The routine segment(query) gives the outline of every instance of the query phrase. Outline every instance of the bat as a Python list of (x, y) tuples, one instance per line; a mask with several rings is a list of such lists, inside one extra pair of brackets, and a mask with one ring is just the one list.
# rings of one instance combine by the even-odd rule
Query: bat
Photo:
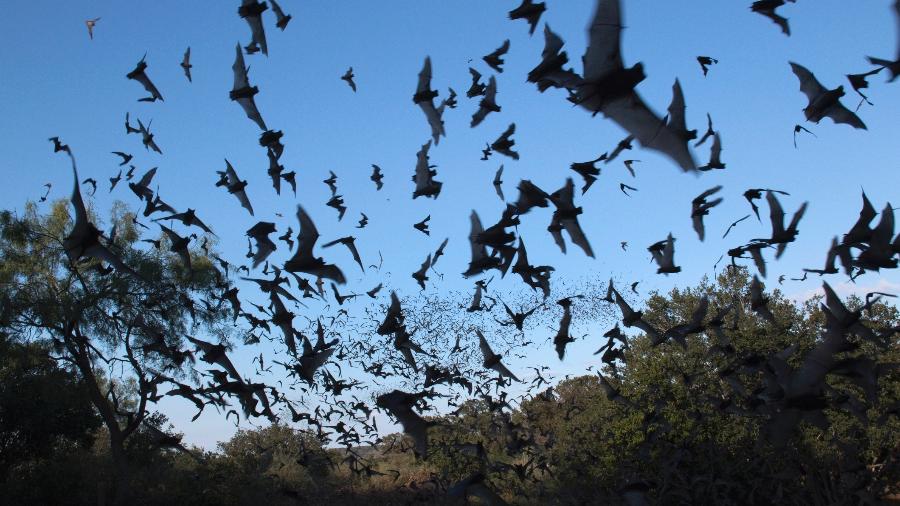
[(793, 62), (789, 62), (793, 72), (798, 78), (800, 82), (800, 91), (805, 94), (810, 104), (803, 110), (807, 120), (817, 123), (826, 116), (834, 122), (848, 124), (858, 129), (866, 129), (866, 126), (858, 116), (841, 104), (840, 99), (844, 94), (843, 85), (830, 91), (823, 87), (815, 77), (812, 72), (800, 65)]
[(133, 70), (126, 75), (127, 79), (138, 81), (151, 96), (139, 99), (139, 101), (149, 102), (153, 102), (157, 100), (164, 100), (158, 89), (148, 77), (145, 71), (148, 66), (146, 62), (145, 63), (146, 53), (137, 64)]
[(234, 63), (232, 67), (234, 80), (232, 89), (229, 94), (231, 100), (238, 102), (244, 111), (248, 118), (255, 122), (261, 130), (267, 131), (268, 129), (255, 104), (254, 97), (259, 91), (257, 86), (250, 86), (248, 78), (248, 70), (245, 64), (240, 45), (236, 45), (236, 55)]

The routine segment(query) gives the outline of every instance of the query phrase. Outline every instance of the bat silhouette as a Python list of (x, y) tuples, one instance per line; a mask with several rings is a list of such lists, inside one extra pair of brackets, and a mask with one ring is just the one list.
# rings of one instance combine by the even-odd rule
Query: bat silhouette
[(439, 258), (444, 255), (444, 250), (448, 244), (449, 238), (445, 238), (439, 246), (433, 255), (431, 263), (432, 269), (436, 264)]
[(123, 159), (122, 160), (119, 164), (120, 167), (125, 165), (133, 159), (133, 155), (122, 152), (116, 151), (115, 151), (111, 153), (118, 156)]
[(709, 113), (707, 113), (707, 117), (708, 123), (707, 129), (698, 141), (694, 145), (694, 147), (698, 147), (706, 142), (706, 140), (714, 136), (716, 132), (713, 128), (713, 125), (711, 117)]
[(430, 57), (426, 57), (422, 69), (418, 75), (418, 81), (416, 91), (413, 97), (413, 102), (418, 105), (425, 115), (431, 129), (433, 143), (437, 145), (441, 136), (446, 136), (444, 129), (444, 124), (442, 119), (443, 107), (441, 109), (435, 108), (433, 100), (438, 95), (437, 91), (431, 89), (432, 67)]
[(85, 21), (86, 26), (89, 33), (89, 36), (90, 40), (93, 40), (93, 30), (95, 27), (97, 23), (97, 22), (102, 18), (98, 17), (97, 18), (89, 19)]
[(496, 96), (497, 88), (495, 76), (491, 76), (484, 94), (479, 104), (479, 109), (473, 114), (470, 125), (473, 128), (482, 122), (490, 112), (501, 112), (501, 107), (496, 104)]
[(178, 254), (181, 259), (185, 269), (189, 274), (192, 270), (191, 256), (188, 247), (190, 240), (195, 237), (194, 233), (187, 237), (183, 237), (164, 225), (160, 224), (159, 226), (168, 238), (170, 243), (170, 251)]
[(506, 39), (501, 46), (491, 53), (483, 57), (482, 60), (490, 67), (499, 73), (503, 72), (502, 66), (505, 62), (502, 58), (508, 51), (510, 47), (510, 40)]
[(344, 80), (351, 88), (355, 92), (358, 90), (354, 81), (354, 75), (352, 66), (341, 76), (341, 80)]
[(154, 151), (160, 154), (162, 154), (161, 150), (156, 143), (154, 139), (154, 135), (149, 131), (149, 127), (152, 122), (152, 120), (147, 126), (143, 125), (140, 119), (138, 119), (138, 123), (139, 127), (138, 131), (142, 136), (142, 142), (146, 150), (152, 149)]
[(336, 184), (338, 179), (336, 175), (333, 171), (329, 171), (329, 177), (322, 181), (330, 188), (332, 195), (335, 195), (337, 191), (337, 186)]
[(260, 2), (256, 0), (242, 0), (242, 3), (238, 10), (239, 16), (247, 22), (251, 30), (251, 41), (247, 48), (249, 54), (261, 50), (264, 55), (268, 55), (266, 38), (261, 16), (264, 11), (268, 9), (266, 2)]
[(667, 239), (658, 242), (647, 248), (651, 254), (653, 259), (658, 265), (657, 273), (676, 273), (681, 271), (681, 267), (674, 265), (674, 238), (670, 232)]
[(582, 249), (589, 257), (594, 258), (594, 253), (577, 219), (578, 215), (583, 213), (583, 208), (574, 206), (574, 184), (571, 178), (567, 178), (565, 185), (548, 197), (556, 208), (553, 215), (548, 229), (562, 252), (566, 254), (566, 247), (562, 235), (563, 229), (567, 232), (571, 241)]
[(258, 86), (250, 86), (248, 78), (248, 70), (245, 64), (240, 45), (236, 45), (236, 54), (234, 64), (232, 65), (233, 75), (233, 87), (229, 94), (231, 100), (236, 101), (241, 106), (248, 118), (255, 122), (261, 130), (266, 131), (268, 130), (263, 119), (260, 114), (255, 103), (254, 97), (259, 91)]
[(192, 83), (191, 69), (193, 66), (190, 62), (191, 50), (190, 46), (185, 51), (182, 62), (179, 64), (182, 68), (187, 79)]
[(425, 288), (425, 282), (429, 279), (427, 275), (427, 271), (431, 266), (431, 255), (430, 253), (420, 267), (420, 269), (412, 274), (412, 278), (415, 279), (423, 291)]
[(276, 16), (276, 25), (280, 30), (284, 31), (286, 27), (292, 19), (292, 15), (285, 15), (285, 14), (279, 5), (275, 0), (268, 0), (272, 3), (272, 8)]
[(596, 167), (597, 163), (606, 159), (609, 154), (605, 153), (593, 160), (586, 162), (578, 162), (570, 164), (570, 169), (579, 174), (584, 180), (584, 185), (582, 188), (582, 196), (591, 187), (601, 173), (600, 169)]
[(430, 197), (435, 199), (439, 196), (443, 183), (432, 178), (437, 175), (437, 171), (432, 169), (432, 167), (429, 163), (429, 158), (428, 154), (432, 141), (428, 141), (417, 153), (417, 161), (414, 174), (411, 180), (417, 185), (411, 197), (414, 199), (420, 196)]
[(153, 102), (157, 100), (164, 100), (158, 89), (148, 77), (145, 71), (148, 66), (146, 62), (145, 63), (146, 53), (137, 64), (135, 68), (130, 73), (126, 74), (126, 78), (139, 82), (150, 95), (152, 96), (139, 99), (139, 101), (149, 102)]
[(643, 147), (661, 152), (673, 160), (685, 171), (695, 171), (696, 164), (684, 138), (649, 109), (634, 89), (645, 77), (643, 65), (639, 63), (628, 69), (624, 68), (620, 50), (620, 43), (622, 27), (620, 0), (598, 0), (595, 14), (589, 30), (589, 44), (583, 58), (584, 66), (583, 79), (574, 95), (574, 101), (595, 114), (601, 112), (627, 131), (640, 142)]
[(757, 199), (762, 198), (762, 192), (772, 192), (788, 196), (790, 195), (789, 193), (782, 191), (770, 189), (755, 188), (753, 189), (749, 189), (743, 193), (744, 198), (749, 202), (754, 213), (759, 221), (760, 217), (759, 214), (759, 210), (754, 201)]
[(369, 179), (374, 182), (376, 186), (376, 191), (380, 191), (383, 186), (383, 178), (384, 176), (382, 172), (380, 166), (372, 164), (373, 171)]
[(428, 228), (428, 222), (430, 221), (431, 217), (429, 214), (426, 218), (419, 222), (414, 224), (413, 227), (426, 235), (430, 235), (430, 232)]
[(869, 87), (869, 84), (867, 80), (868, 77), (878, 74), (884, 67), (880, 67), (868, 72), (856, 74), (848, 74), (846, 76), (853, 89), (862, 98), (857, 108), (857, 111), (863, 102), (873, 105), (871, 101), (869, 101), (867, 96), (860, 91)]
[(699, 240), (702, 242), (705, 237), (705, 228), (703, 222), (703, 216), (708, 215), (710, 209), (721, 203), (723, 199), (720, 197), (708, 202), (708, 198), (721, 190), (722, 186), (718, 185), (703, 192), (692, 200), (692, 211), (691, 215), (693, 228), (697, 232)]
[(707, 56), (698, 56), (696, 59), (701, 67), (704, 77), (706, 77), (709, 70), (709, 66), (719, 63), (717, 59)]
[(72, 230), (63, 238), (63, 247), (69, 260), (73, 263), (84, 257), (93, 258), (107, 263), (113, 266), (117, 271), (129, 274), (139, 279), (143, 279), (139, 274), (124, 263), (119, 256), (114, 253), (100, 242), (101, 233), (89, 219), (80, 190), (78, 173), (75, 159), (67, 145), (64, 150), (71, 160), (74, 182), (73, 192), (70, 200), (75, 212), (75, 218)]
[(857, 115), (841, 104), (840, 99), (844, 94), (843, 86), (830, 90), (825, 89), (809, 70), (798, 64), (790, 62), (790, 66), (800, 82), (800, 90), (807, 96), (809, 103), (804, 112), (807, 120), (817, 123), (826, 116), (835, 122), (848, 124), (858, 129), (866, 129), (865, 125)]
[(339, 221), (342, 219), (347, 209), (348, 208), (344, 205), (344, 201), (342, 195), (338, 195), (334, 194), (329, 200), (326, 205), (333, 208), (338, 211), (339, 215)]
[(526, 20), (529, 25), (529, 34), (533, 35), (541, 16), (546, 9), (546, 4), (543, 2), (535, 3), (531, 0), (522, 0), (522, 3), (514, 9), (508, 12), (509, 19), (513, 20), (522, 19)]
[(481, 330), (477, 329), (475, 331), (479, 338), (479, 347), (483, 356), (482, 366), (486, 368), (495, 371), (502, 377), (509, 378), (517, 382), (521, 381), (501, 362), (503, 356), (495, 353), (491, 348)]
[(228, 160), (225, 158), (226, 166), (226, 171), (216, 171), (220, 178), (215, 186), (225, 186), (229, 193), (234, 194), (244, 208), (253, 216), (254, 212), (251, 204), (245, 190), (248, 183), (246, 180), (240, 180), (235, 170)]
[(722, 237), (723, 239), (727, 236), (731, 229), (741, 222), (745, 220), (751, 216), (752, 215), (747, 215), (743, 217), (730, 224), (728, 228), (726, 230)]
[(361, 214), (361, 218), (356, 228), (362, 229), (363, 228), (368, 224), (368, 217), (364, 214), (366, 213), (359, 213)]
[(508, 127), (490, 146), (492, 150), (499, 153), (507, 156), (515, 160), (519, 160), (519, 154), (511, 149), (515, 144), (515, 141), (510, 138), (515, 132), (515, 123), (511, 123)]
[(254, 240), (256, 244), (256, 251), (252, 258), (252, 267), (255, 269), (272, 253), (277, 249), (276, 245), (268, 236), (272, 233), (276, 232), (276, 227), (274, 223), (270, 222), (261, 221), (246, 231), (246, 235)]
[(569, 89), (574, 88), (581, 78), (571, 69), (564, 69), (563, 66), (569, 61), (567, 53), (562, 50), (564, 43), (562, 39), (550, 29), (549, 25), (545, 24), (544, 31), (545, 44), (542, 53), (542, 61), (528, 73), (527, 80), (536, 84), (541, 93), (551, 87)]
[(344, 245), (350, 252), (354, 260), (360, 267), (364, 273), (365, 269), (359, 253), (355, 243), (356, 238), (352, 236), (346, 236), (324, 244), (321, 246), (324, 248), (328, 248), (338, 244)]
[(342, 272), (337, 266), (325, 263), (321, 257), (314, 257), (313, 249), (319, 237), (319, 233), (309, 215), (298, 204), (297, 217), (300, 224), (300, 231), (297, 239), (298, 245), (296, 252), (284, 265), (284, 270), (288, 272), (302, 272), (322, 278), (333, 280), (339, 284), (345, 284), (345, 278)]
[(130, 123), (130, 113), (126, 112), (125, 120), (125, 124), (126, 134), (136, 133), (140, 133), (140, 130), (137, 129), (133, 127)]
[(494, 178), (492, 182), (494, 188), (496, 193), (501, 201), (506, 201), (505, 200), (502, 188), (502, 174), (505, 166), (501, 165), (495, 174)]
[(796, 150), (797, 146), (797, 134), (802, 131), (814, 136), (814, 137), (818, 137), (814, 133), (802, 126), (798, 124), (794, 126), (793, 133), (793, 143)]
[(785, 35), (790, 36), (790, 29), (788, 19), (776, 13), (776, 10), (787, 2), (793, 3), (797, 0), (759, 0), (752, 3), (751, 8), (752, 11), (768, 18), (781, 28), (781, 30)]
[(479, 82), (482, 76), (478, 71), (473, 68), (469, 67), (469, 71), (471, 76), (472, 82), (469, 89), (466, 94), (468, 98), (472, 98), (483, 95), (486, 91), (486, 85)]
[(772, 234), (770, 239), (756, 239), (771, 244), (777, 244), (776, 259), (780, 258), (786, 247), (787, 243), (794, 241), (798, 232), (797, 227), (807, 208), (808, 202), (803, 203), (793, 217), (787, 228), (785, 228), (784, 223), (785, 213), (773, 191), (767, 191), (766, 198), (770, 208), (770, 219), (772, 226)]
[(715, 169), (726, 169), (726, 164), (721, 161), (722, 144), (719, 132), (715, 132), (713, 136), (713, 141), (710, 152), (710, 158), (708, 163), (698, 168), (701, 171), (707, 171)]
[(186, 212), (171, 214), (167, 216), (155, 219), (152, 221), (173, 220), (179, 221), (186, 226), (195, 226), (201, 229), (205, 232), (215, 235), (209, 227), (197, 217), (194, 209), (188, 208)]

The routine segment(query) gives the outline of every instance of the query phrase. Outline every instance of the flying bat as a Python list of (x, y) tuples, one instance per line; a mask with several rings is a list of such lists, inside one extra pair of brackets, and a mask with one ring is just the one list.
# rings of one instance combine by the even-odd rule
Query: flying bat
[(275, 0), (268, 0), (271, 2), (273, 11), (276, 15), (276, 27), (283, 31), (291, 20), (292, 16), (288, 14), (288, 15), (285, 14), (279, 5)]
[(193, 66), (190, 62), (191, 50), (190, 46), (185, 51), (182, 62), (180, 64), (184, 72), (187, 79), (192, 83), (191, 69)]
[(339, 284), (345, 284), (345, 278), (341, 270), (333, 264), (326, 264), (322, 258), (314, 256), (313, 249), (319, 237), (319, 233), (309, 215), (298, 204), (297, 217), (300, 224), (300, 231), (297, 239), (298, 245), (295, 255), (284, 264), (284, 270), (288, 272), (301, 272), (335, 281)]
[(231, 100), (238, 102), (244, 111), (248, 118), (255, 122), (261, 130), (267, 131), (268, 129), (255, 104), (254, 97), (259, 91), (258, 86), (250, 86), (248, 78), (248, 70), (245, 64), (242, 52), (239, 43), (236, 47), (236, 55), (234, 63), (232, 66), (234, 80), (232, 89), (229, 93)]
[(509, 19), (513, 20), (522, 19), (526, 20), (529, 25), (529, 34), (533, 35), (541, 16), (546, 9), (546, 4), (543, 2), (535, 3), (531, 0), (522, 0), (522, 3), (514, 9), (508, 12)]
[(139, 82), (150, 95), (152, 96), (139, 99), (139, 101), (150, 102), (158, 100), (164, 100), (158, 89), (149, 78), (145, 72), (148, 66), (146, 62), (145, 63), (146, 53), (137, 64), (135, 68), (130, 73), (126, 74), (126, 78)]
[(413, 102), (419, 106), (425, 115), (431, 129), (433, 143), (437, 145), (441, 136), (446, 136), (442, 116), (443, 108), (439, 109), (434, 106), (433, 99), (437, 97), (438, 92), (431, 89), (432, 67), (430, 57), (426, 57), (422, 69), (418, 75), (418, 81), (416, 91), (413, 97)]
[(804, 112), (807, 120), (817, 123), (826, 116), (836, 123), (843, 123), (848, 124), (858, 129), (866, 129), (865, 125), (857, 115), (841, 104), (840, 99), (844, 94), (843, 86), (830, 90), (825, 89), (809, 70), (798, 64), (790, 62), (790, 66), (800, 82), (800, 90), (807, 96), (809, 103)]
[(483, 57), (482, 59), (486, 64), (499, 73), (503, 72), (502, 66), (505, 62), (502, 58), (508, 51), (510, 47), (510, 40), (506, 39), (501, 46), (491, 53)]
[(268, 9), (266, 2), (260, 2), (257, 0), (242, 0), (242, 3), (238, 10), (239, 16), (247, 22), (251, 30), (251, 42), (248, 46), (248, 52), (255, 52), (260, 49), (264, 55), (268, 55), (266, 38), (261, 16), (264, 11)]
[(234, 194), (244, 208), (253, 216), (254, 212), (251, 204), (245, 190), (248, 183), (246, 180), (240, 180), (235, 170), (228, 160), (225, 158), (226, 166), (226, 171), (217, 171), (221, 179), (216, 184), (216, 186), (225, 186), (229, 193)]
[(595, 114), (601, 112), (627, 131), (638, 140), (643, 147), (659, 151), (669, 157), (685, 171), (696, 171), (696, 164), (684, 137), (650, 109), (634, 89), (646, 77), (641, 62), (627, 69), (623, 65), (620, 48), (622, 26), (620, 0), (598, 0), (596, 11), (589, 30), (589, 44), (583, 58), (584, 66), (584, 76), (573, 97), (575, 102)]

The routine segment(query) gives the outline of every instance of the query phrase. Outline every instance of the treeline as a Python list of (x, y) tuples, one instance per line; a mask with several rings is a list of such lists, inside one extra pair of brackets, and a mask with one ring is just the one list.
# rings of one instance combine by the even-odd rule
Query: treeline
[[(338, 427), (325, 423), (315, 431), (301, 431), (282, 425), (241, 432), (211, 451), (183, 447), (162, 414), (151, 415), (127, 444), (133, 504), (463, 504), (466, 499), (477, 504), (880, 504), (899, 491), (900, 482), (900, 345), (890, 330), (900, 326), (897, 308), (852, 297), (845, 303), (874, 332), (892, 337), (885, 347), (854, 338), (828, 373), (822, 396), (791, 407), (800, 418), (780, 425), (753, 403), (761, 403), (772, 377), (773, 353), (796, 371), (820, 341), (827, 317), (818, 297), (798, 306), (775, 291), (767, 301), (774, 323), (753, 317), (746, 271), (729, 271), (713, 283), (648, 298), (643, 318), (657, 328), (671, 328), (678, 322), (689, 321), (703, 295), (714, 301), (734, 300), (738, 308), (721, 322), (728, 334), (690, 334), (683, 347), (673, 342), (655, 346), (644, 336), (633, 337), (598, 373), (569, 379), (551, 387), (535, 379), (536, 395), (517, 400), (483, 391), (450, 414), (430, 418), (428, 458), (415, 459), (407, 436), (394, 433), (373, 446), (334, 448), (325, 443)], [(112, 462), (104, 429), (77, 375), (53, 360), (50, 343), (20, 344), (4, 337), (0, 346), (0, 483), (4, 504), (107, 504)]]

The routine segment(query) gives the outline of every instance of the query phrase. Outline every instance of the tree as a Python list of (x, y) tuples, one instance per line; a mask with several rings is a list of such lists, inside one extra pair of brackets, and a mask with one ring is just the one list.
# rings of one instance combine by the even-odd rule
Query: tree
[[(125, 450), (127, 440), (140, 428), (148, 413), (148, 405), (158, 399), (157, 388), (163, 382), (188, 373), (193, 359), (191, 352), (180, 349), (183, 335), (202, 331), (224, 340), (228, 338), (227, 314), (212, 303), (229, 284), (201, 252), (191, 251), (192, 268), (186, 272), (177, 256), (160, 249), (146, 250), (138, 247), (140, 235), (134, 224), (134, 215), (118, 203), (111, 212), (112, 231), (103, 245), (138, 275), (110, 266), (97, 258), (71, 256), (71, 222), (65, 201), (58, 201), (45, 216), (30, 202), (21, 218), (7, 211), (0, 214), (0, 328), (12, 341), (50, 343), (53, 357), (76, 374), (107, 431), (114, 472), (113, 495), (115, 504), (125, 504), (129, 497), (129, 460)], [(131, 385), (132, 402), (126, 402), (126, 386)], [(81, 201), (77, 185), (71, 202)]]

